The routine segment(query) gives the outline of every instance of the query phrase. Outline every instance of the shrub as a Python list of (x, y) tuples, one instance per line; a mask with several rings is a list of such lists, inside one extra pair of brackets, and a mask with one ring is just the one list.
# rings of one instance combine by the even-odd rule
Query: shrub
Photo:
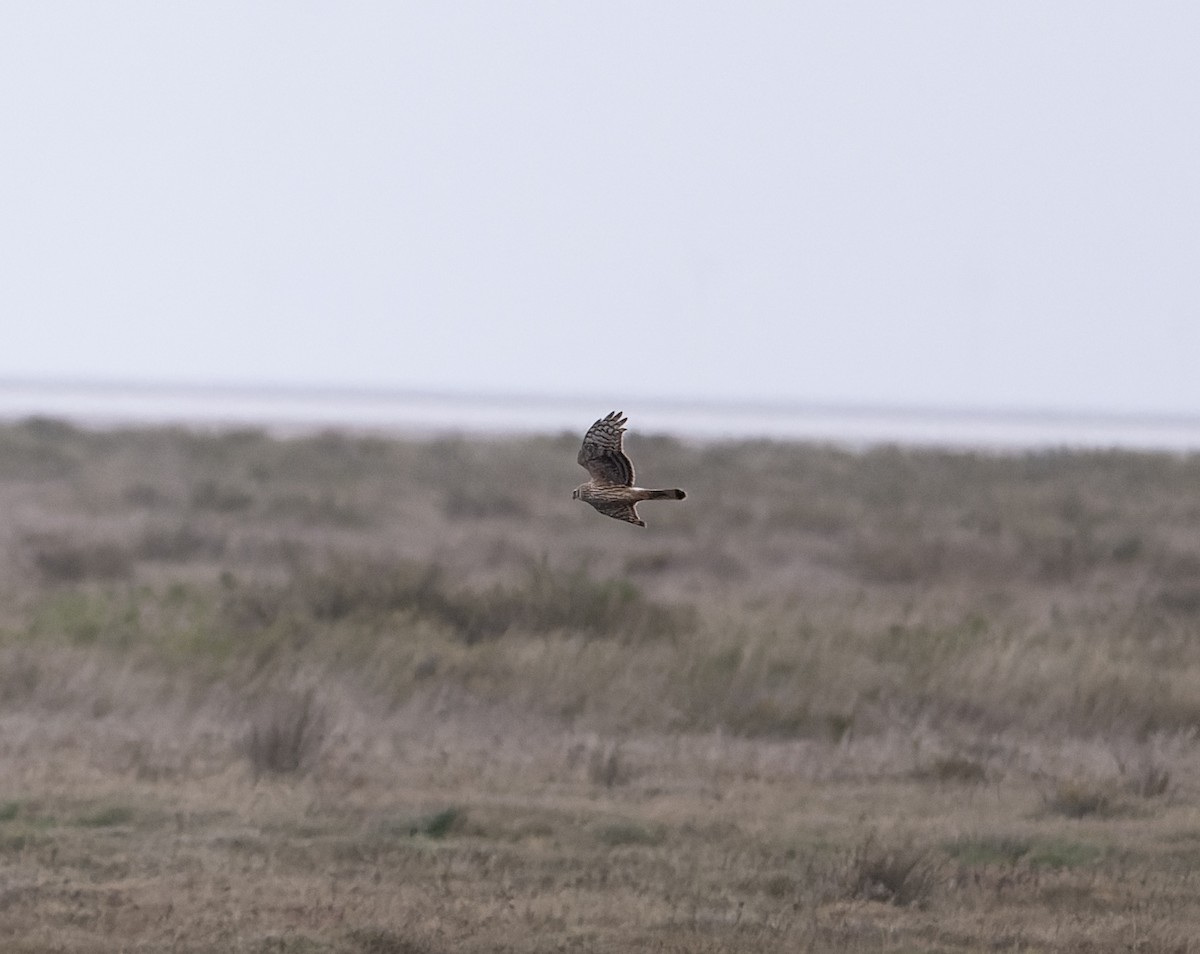
[(168, 501), (169, 497), (153, 485), (138, 481), (127, 486), (122, 496), (126, 503), (135, 507), (150, 509), (165, 505)]
[(191, 506), (196, 509), (228, 513), (243, 511), (250, 507), (254, 501), (253, 495), (239, 488), (222, 484), (214, 480), (205, 480), (197, 484), (193, 489), (191, 495)]
[(34, 439), (47, 443), (60, 443), (80, 435), (81, 431), (75, 425), (64, 419), (38, 415), (34, 415), (23, 419), (16, 426)]
[(55, 480), (78, 471), (83, 459), (77, 446), (79, 432), (66, 422), (48, 418), (30, 418), (18, 423), (0, 427), (0, 480)]
[(105, 541), (77, 541), (55, 536), (34, 536), (27, 539), (26, 543), (33, 551), (33, 563), (45, 581), (53, 583), (78, 583), (88, 579), (101, 580), (123, 579), (131, 574), (133, 565), (129, 551), (117, 543)]
[(314, 494), (302, 492), (285, 493), (270, 499), (266, 506), (266, 511), (271, 516), (297, 520), (309, 524), (319, 524), (350, 528), (365, 527), (369, 522), (368, 514), (358, 507), (329, 492)]
[(207, 533), (188, 523), (182, 523), (173, 527), (156, 527), (145, 530), (135, 551), (140, 559), (170, 562), (184, 562), (197, 558), (216, 558), (224, 553), (226, 546), (226, 535)]

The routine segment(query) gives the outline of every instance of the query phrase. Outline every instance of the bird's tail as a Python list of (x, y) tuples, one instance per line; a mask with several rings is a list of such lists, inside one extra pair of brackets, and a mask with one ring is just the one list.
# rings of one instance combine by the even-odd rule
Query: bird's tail
[(685, 492), (677, 488), (672, 489), (654, 489), (645, 491), (646, 497), (643, 499), (652, 500), (668, 499), (681, 500), (686, 498)]

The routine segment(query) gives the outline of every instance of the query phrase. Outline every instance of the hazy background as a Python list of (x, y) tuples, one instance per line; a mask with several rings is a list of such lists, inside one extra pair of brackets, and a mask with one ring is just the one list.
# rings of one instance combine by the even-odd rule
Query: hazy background
[(1200, 414), (1200, 5), (1189, 3), (441, 3), (18, 3), (0, 9), (0, 226), (1, 379), (369, 387), (501, 394), (825, 402), (875, 405)]

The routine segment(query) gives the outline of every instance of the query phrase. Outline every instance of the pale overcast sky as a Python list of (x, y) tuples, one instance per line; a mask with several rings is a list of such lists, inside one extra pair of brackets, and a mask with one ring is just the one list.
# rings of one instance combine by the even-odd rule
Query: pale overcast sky
[(8, 2), (0, 11), (0, 310), (0, 378), (351, 386), (484, 392), (1200, 413), (1200, 2), (612, 2)]

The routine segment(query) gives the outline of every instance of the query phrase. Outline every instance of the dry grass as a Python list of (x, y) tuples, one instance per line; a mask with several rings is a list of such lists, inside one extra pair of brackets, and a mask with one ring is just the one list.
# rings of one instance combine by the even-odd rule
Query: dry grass
[(287, 775), (307, 771), (313, 764), (323, 743), (327, 729), (327, 717), (313, 690), (301, 692), (289, 692), (262, 702), (246, 733), (244, 744), (245, 753), (256, 780), (264, 774)]
[(1121, 453), (997, 455), (748, 443), (695, 446), (634, 434), (638, 462), (688, 488), (687, 506), (647, 510), (648, 531), (618, 525), (570, 501), (577, 436), (499, 442), (387, 440), (333, 433), (283, 440), (259, 432), (87, 431), (43, 419), (0, 427), (0, 943), (5, 951), (386, 952), (591, 950), (734, 951), (1190, 951), (1200, 928), (1193, 873), (1200, 856), (1195, 747), (1200, 714), (1199, 458)]

